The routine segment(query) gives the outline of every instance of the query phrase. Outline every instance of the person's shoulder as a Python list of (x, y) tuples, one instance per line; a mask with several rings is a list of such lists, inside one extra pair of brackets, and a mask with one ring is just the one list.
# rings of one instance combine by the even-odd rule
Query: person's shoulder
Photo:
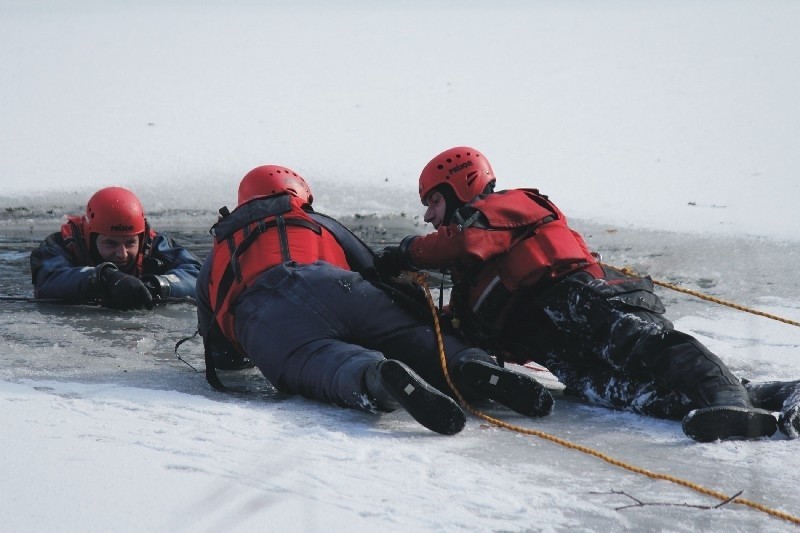
[(486, 195), (489, 198), (493, 197), (497, 199), (504, 198), (523, 197), (521, 196), (530, 197), (542, 197), (546, 198), (548, 197), (535, 188), (517, 188), (515, 189), (511, 189), (496, 191), (490, 194)]
[(45, 247), (51, 247), (56, 246), (62, 248), (66, 248), (66, 245), (63, 236), (61, 232), (53, 232), (47, 236), (41, 241), (40, 246)]
[(543, 197), (534, 189), (507, 189), (479, 195), (464, 206), (480, 210), (496, 208), (505, 208), (516, 205), (524, 205), (538, 198)]
[(59, 232), (54, 232), (42, 240), (39, 245), (31, 250), (30, 255), (31, 261), (39, 263), (57, 258), (63, 258), (74, 264), (77, 259), (70, 250), (61, 233)]
[(165, 251), (169, 249), (176, 249), (187, 250), (187, 248), (178, 242), (169, 234), (160, 232), (152, 232), (151, 237), (152, 247), (155, 253), (162, 250)]
[(173, 239), (166, 233), (161, 232), (152, 230), (149, 237), (151, 241), (155, 244), (165, 242), (171, 245), (173, 244)]

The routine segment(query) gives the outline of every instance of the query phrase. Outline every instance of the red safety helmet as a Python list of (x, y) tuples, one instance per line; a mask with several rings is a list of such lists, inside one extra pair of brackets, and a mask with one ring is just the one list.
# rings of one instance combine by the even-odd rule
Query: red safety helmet
[(454, 147), (443, 152), (432, 159), (422, 170), (419, 180), (419, 193), (422, 203), (426, 205), (426, 198), (433, 188), (445, 183), (450, 186), (459, 200), (465, 203), (483, 192), (487, 185), (496, 181), (492, 168), (488, 160), (479, 151), (469, 147)]
[(255, 168), (246, 174), (240, 183), (238, 190), (238, 204), (240, 205), (256, 197), (269, 196), (284, 193), (289, 193), (299, 198), (309, 205), (313, 203), (313, 196), (310, 188), (302, 177), (294, 171), (286, 167), (275, 165), (263, 165)]
[(121, 187), (108, 187), (95, 192), (87, 203), (86, 211), (83, 217), (83, 230), (87, 241), (92, 233), (121, 236), (137, 235), (145, 232), (146, 224), (144, 211), (141, 203), (135, 194), (129, 190)]

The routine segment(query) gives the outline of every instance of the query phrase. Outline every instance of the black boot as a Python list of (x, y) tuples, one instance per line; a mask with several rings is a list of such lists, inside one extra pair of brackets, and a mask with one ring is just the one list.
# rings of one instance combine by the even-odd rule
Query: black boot
[(772, 413), (763, 409), (727, 406), (701, 408), (693, 410), (683, 419), (682, 426), (684, 433), (689, 437), (699, 442), (711, 442), (716, 440), (735, 439), (752, 439), (770, 436), (774, 434), (777, 428), (777, 421)]
[(707, 389), (700, 395), (708, 402), (709, 406), (693, 410), (683, 418), (682, 426), (684, 433), (691, 438), (700, 442), (709, 442), (717, 440), (734, 439), (751, 439), (770, 436), (774, 434), (777, 429), (777, 421), (775, 417), (770, 411), (753, 407), (745, 390), (739, 383), (728, 386), (716, 385)]
[(474, 360), (461, 363), (458, 372), (458, 386), (463, 388), (466, 393), (489, 398), (521, 414), (528, 416), (543, 416), (549, 414), (552, 410), (554, 401), (549, 391), (533, 378), (524, 374), (500, 367), (494, 364), (478, 360)]
[(635, 352), (658, 385), (685, 394), (696, 408), (683, 417), (682, 429), (687, 436), (700, 442), (708, 442), (720, 439), (743, 438), (758, 438), (772, 435), (777, 429), (777, 421), (770, 411), (754, 408), (744, 387), (721, 360), (696, 339), (685, 333), (670, 329), (659, 335), (650, 335), (636, 346)]
[(417, 421), (425, 427), (435, 432), (446, 435), (452, 435), (461, 431), (466, 423), (465, 414), (454, 400), (428, 384), (406, 365), (398, 361), (389, 359), (381, 361), (368, 369), (365, 375), (365, 385), (367, 392), (376, 402), (381, 409), (389, 411), (402, 407)]
[(749, 395), (754, 406), (772, 411), (780, 411), (778, 422), (778, 429), (792, 440), (800, 437), (800, 381), (782, 382), (777, 381), (761, 383), (753, 383), (743, 379), (743, 384)]

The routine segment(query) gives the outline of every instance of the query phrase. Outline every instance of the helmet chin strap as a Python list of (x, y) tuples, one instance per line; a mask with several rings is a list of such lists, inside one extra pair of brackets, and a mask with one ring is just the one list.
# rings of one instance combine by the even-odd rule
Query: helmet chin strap
[(91, 233), (89, 239), (90, 244), (89, 248), (89, 252), (93, 261), (97, 264), (105, 262), (105, 260), (100, 254), (97, 245), (98, 233)]
[(442, 221), (442, 225), (446, 226), (449, 225), (456, 210), (463, 206), (464, 204), (456, 195), (452, 187), (446, 184), (442, 184), (433, 189), (441, 194), (445, 202), (446, 207)]

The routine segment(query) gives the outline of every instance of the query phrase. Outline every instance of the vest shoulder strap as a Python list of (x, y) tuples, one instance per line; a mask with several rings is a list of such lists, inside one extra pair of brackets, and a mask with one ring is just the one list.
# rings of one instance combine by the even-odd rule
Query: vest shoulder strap
[(345, 226), (335, 219), (327, 215), (311, 211), (313, 212), (306, 213), (317, 223), (331, 233), (342, 248), (345, 254), (345, 258), (353, 271), (363, 274), (371, 269), (374, 269), (374, 262), (375, 254), (372, 249), (357, 236)]
[(287, 194), (283, 195), (256, 199), (246, 203), (238, 207), (228, 215), (224, 217), (212, 226), (211, 232), (215, 236), (217, 241), (221, 242), (242, 228), (257, 221), (274, 217), (291, 211), (291, 197)]

